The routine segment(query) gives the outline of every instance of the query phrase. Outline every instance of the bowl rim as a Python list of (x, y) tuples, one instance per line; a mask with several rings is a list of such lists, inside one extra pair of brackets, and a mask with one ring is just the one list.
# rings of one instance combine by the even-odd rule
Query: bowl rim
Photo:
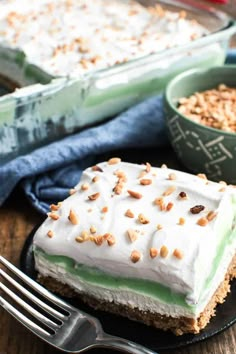
[[(195, 75), (207, 73), (213, 70), (217, 70), (222, 71), (226, 70), (231, 69), (235, 70), (235, 76), (236, 74), (236, 64), (227, 64), (225, 65), (220, 66), (216, 66), (209, 68), (205, 69), (195, 68), (187, 70), (177, 75), (172, 79), (169, 81), (165, 90), (165, 99), (167, 103), (177, 115), (178, 115), (184, 120), (191, 123), (197, 127), (208, 130), (212, 132), (224, 135), (228, 137), (236, 138), (236, 132), (229, 132), (219, 129), (211, 127), (209, 127), (203, 124), (198, 123), (192, 120), (180, 112), (172, 102), (170, 98), (170, 91), (172, 90), (173, 86), (177, 83), (181, 82), (182, 79)], [(235, 87), (236, 89), (236, 85), (235, 83)]]

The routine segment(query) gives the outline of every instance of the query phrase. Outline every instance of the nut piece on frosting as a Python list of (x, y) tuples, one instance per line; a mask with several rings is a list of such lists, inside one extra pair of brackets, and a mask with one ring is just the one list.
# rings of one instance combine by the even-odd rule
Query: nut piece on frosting
[(71, 208), (69, 214), (68, 218), (73, 225), (75, 225), (79, 224), (79, 218), (75, 211), (72, 209)]
[(134, 249), (131, 253), (131, 257), (130, 255), (131, 260), (133, 263), (137, 263), (141, 258), (141, 253), (139, 251), (135, 250)]

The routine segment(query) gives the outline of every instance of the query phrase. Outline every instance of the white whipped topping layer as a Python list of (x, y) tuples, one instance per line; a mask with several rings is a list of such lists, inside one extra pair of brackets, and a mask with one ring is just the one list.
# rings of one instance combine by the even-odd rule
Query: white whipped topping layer
[(186, 19), (183, 11), (179, 13), (164, 11), (159, 7), (147, 8), (134, 1), (124, 0), (95, 0), (91, 1), (83, 0), (1, 0), (0, 5), (0, 45), (21, 50), (25, 53), (28, 61), (38, 66), (50, 74), (57, 76), (70, 75), (76, 77), (86, 72), (108, 67), (156, 52), (162, 51), (169, 47), (178, 46), (189, 42), (207, 33), (206, 29), (193, 20)]
[[(107, 161), (98, 165), (103, 172), (94, 171), (90, 167), (84, 172), (79, 183), (75, 188), (76, 192), (64, 201), (55, 213), (59, 216), (59, 220), (53, 220), (49, 216), (36, 233), (33, 244), (50, 255), (61, 255), (70, 257), (78, 263), (97, 268), (114, 276), (145, 279), (159, 283), (168, 287), (174, 291), (186, 295), (187, 301), (191, 304), (196, 304), (207, 294), (203, 294), (206, 281), (214, 268), (214, 261), (220, 246), (225, 247), (224, 258), (224, 265), (217, 270), (217, 275), (212, 282), (207, 292), (212, 294), (223, 279), (227, 268), (235, 252), (236, 246), (235, 231), (233, 240), (229, 238), (236, 213), (236, 196), (235, 189), (224, 185), (208, 181), (197, 176), (166, 168), (152, 168), (145, 176), (139, 178), (141, 172), (146, 171), (146, 166), (120, 162), (111, 166)], [(111, 233), (115, 238), (115, 244), (110, 247), (105, 240), (100, 246), (90, 240), (79, 244), (75, 239), (85, 231), (89, 233), (92, 225), (97, 230), (93, 236)], [(114, 194), (113, 189), (118, 182), (117, 171), (123, 171), (127, 179), (120, 195)], [(160, 210), (153, 200), (163, 196), (165, 205), (173, 203), (172, 210)], [(216, 212), (216, 217), (203, 227), (196, 222), (201, 218), (207, 216), (210, 211)], [(74, 226), (68, 218), (71, 209), (76, 213), (79, 223)], [(142, 256), (138, 262), (132, 263), (131, 254), (135, 249)], [(135, 230), (138, 238), (132, 243), (126, 231), (130, 229)], [(197, 205), (201, 205), (205, 208), (198, 214), (192, 214), (189, 209)], [(140, 193), (143, 198), (137, 199), (129, 196), (128, 190)], [(138, 214), (143, 214), (150, 222), (146, 224), (139, 223)], [(161, 246), (166, 246), (169, 252), (166, 258), (160, 256)], [(178, 259), (172, 254), (176, 248), (183, 253), (183, 259)], [(157, 257), (151, 258), (149, 253), (151, 248), (156, 248), (159, 252)], [(141, 185), (139, 181), (143, 178), (152, 180), (151, 185)], [(128, 208), (134, 213), (134, 218), (124, 216)], [(95, 200), (91, 201), (88, 197), (99, 192), (99, 197)], [(162, 196), (169, 188), (174, 189), (170, 195)], [(181, 192), (187, 193), (187, 199), (178, 197)], [(179, 218), (184, 218), (185, 224), (179, 225)], [(86, 190), (80, 189), (84, 184), (90, 187)], [(49, 230), (53, 232), (53, 238), (47, 236)], [(98, 180), (93, 182), (94, 176), (98, 176)], [(158, 230), (156, 225), (161, 225), (162, 229)], [(103, 213), (106, 206), (107, 212)], [(205, 298), (205, 302), (210, 299)]]

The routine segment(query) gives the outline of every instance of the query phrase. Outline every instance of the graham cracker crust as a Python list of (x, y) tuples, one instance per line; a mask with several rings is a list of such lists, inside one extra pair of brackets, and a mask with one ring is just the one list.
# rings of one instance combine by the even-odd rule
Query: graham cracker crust
[(197, 319), (185, 317), (181, 317), (177, 318), (169, 316), (165, 316), (147, 311), (141, 311), (137, 308), (132, 308), (127, 305), (120, 305), (113, 302), (109, 302), (98, 300), (95, 298), (84, 294), (80, 294), (66, 284), (63, 284), (51, 277), (44, 277), (39, 275), (38, 279), (40, 283), (50, 290), (63, 296), (70, 297), (76, 297), (83, 301), (83, 302), (96, 309), (109, 312), (126, 317), (132, 320), (138, 321), (150, 326), (152, 326), (165, 331), (168, 330), (172, 331), (176, 335), (181, 335), (187, 333), (197, 334), (210, 322), (211, 317), (215, 316), (216, 306), (224, 302), (227, 295), (230, 291), (230, 281), (236, 278), (236, 255), (235, 255), (228, 269), (228, 271), (223, 282), (219, 286), (203, 312), (199, 316)]

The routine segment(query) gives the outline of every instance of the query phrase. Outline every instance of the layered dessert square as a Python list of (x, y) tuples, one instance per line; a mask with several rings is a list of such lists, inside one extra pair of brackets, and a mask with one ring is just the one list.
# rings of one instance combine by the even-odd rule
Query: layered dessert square
[(141, 165), (126, 163), (117, 158), (114, 158), (85, 170), (78, 185), (71, 191), (67, 199), (57, 204), (52, 204), (47, 218), (37, 231), (34, 238), (34, 254), (40, 282), (51, 290), (67, 296), (77, 296), (91, 306), (127, 317), (164, 330), (170, 330), (179, 335), (186, 333), (197, 333), (205, 327), (215, 313), (217, 304), (222, 303), (230, 290), (230, 281), (236, 277), (236, 230), (235, 226), (236, 214), (236, 189), (232, 186), (227, 186), (225, 182), (216, 183), (208, 180), (204, 174), (193, 175), (171, 169), (164, 166), (160, 168), (153, 167), (148, 163)]

